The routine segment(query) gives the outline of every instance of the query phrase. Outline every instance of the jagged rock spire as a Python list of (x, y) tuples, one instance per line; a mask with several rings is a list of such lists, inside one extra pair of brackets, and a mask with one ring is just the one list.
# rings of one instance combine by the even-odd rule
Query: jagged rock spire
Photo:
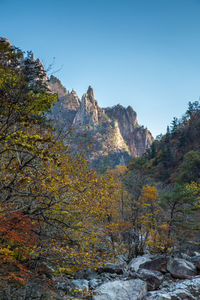
[(94, 99), (94, 91), (91, 85), (88, 87), (87, 93), (89, 97)]

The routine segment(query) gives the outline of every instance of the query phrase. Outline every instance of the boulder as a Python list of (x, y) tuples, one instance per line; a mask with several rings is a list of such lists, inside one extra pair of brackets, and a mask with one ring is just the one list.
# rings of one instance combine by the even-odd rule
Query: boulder
[(98, 270), (98, 273), (108, 273), (123, 274), (124, 264), (113, 264), (109, 263), (107, 264), (103, 267)]
[(129, 299), (134, 300), (141, 300), (146, 293), (147, 291), (147, 286), (145, 282), (139, 279), (135, 279), (137, 280), (128, 280), (126, 281), (118, 280), (102, 284), (95, 292), (97, 294), (91, 299), (96, 300), (125, 300)]
[(140, 266), (141, 265), (145, 263), (146, 262), (151, 261), (151, 259), (149, 255), (145, 255), (143, 256), (139, 256), (135, 258), (132, 259), (129, 264), (129, 270), (133, 272), (137, 272)]
[(196, 266), (195, 268), (194, 264), (183, 259), (177, 258), (172, 258), (168, 261), (167, 268), (167, 269), (171, 274), (174, 278), (185, 279), (190, 278), (193, 276), (197, 275)]
[(167, 292), (163, 291), (150, 291), (152, 292), (148, 292), (144, 297), (142, 300), (170, 300), (172, 299), (170, 295)]
[(169, 258), (165, 256), (159, 256), (161, 257), (154, 258), (151, 260), (141, 264), (139, 267), (145, 269), (158, 271), (164, 273), (168, 272), (167, 271), (167, 265)]
[(83, 291), (83, 290), (88, 291), (89, 289), (89, 284), (88, 280), (80, 279), (78, 280), (73, 280), (71, 281), (72, 287), (75, 291), (76, 290)]
[(152, 270), (143, 269), (139, 269), (137, 273), (137, 276), (142, 280), (147, 282), (147, 286), (149, 291), (153, 290), (158, 289), (164, 278), (161, 272)]
[(191, 258), (192, 263), (196, 266), (197, 270), (200, 271), (200, 256), (195, 256)]

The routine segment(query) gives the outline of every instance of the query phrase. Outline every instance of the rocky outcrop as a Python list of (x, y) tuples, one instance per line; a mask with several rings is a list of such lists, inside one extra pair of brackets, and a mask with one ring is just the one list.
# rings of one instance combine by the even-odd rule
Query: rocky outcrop
[(51, 116), (59, 127), (71, 127), (75, 132), (75, 136), (84, 134), (85, 140), (80, 143), (83, 144), (92, 144), (93, 151), (88, 152), (87, 150), (88, 157), (93, 167), (99, 168), (103, 171), (106, 166), (114, 167), (119, 164), (123, 165), (127, 164), (131, 156), (141, 156), (151, 144), (153, 140), (151, 133), (142, 126), (138, 125), (136, 112), (131, 107), (125, 108), (120, 105), (110, 108), (100, 108), (96, 99), (95, 98), (93, 88), (90, 86), (80, 101), (74, 90), (70, 94), (63, 86), (60, 81), (56, 77), (52, 76), (50, 78), (49, 85), (51, 90), (58, 93), (59, 100), (52, 109)]
[(93, 128), (99, 125), (107, 120), (105, 115), (104, 110), (99, 107), (97, 102), (94, 97), (94, 92), (91, 86), (89, 86), (87, 93), (86, 93), (82, 96), (82, 100), (79, 109), (78, 109), (73, 122), (73, 125), (76, 129), (76, 127), (85, 126), (90, 126)]

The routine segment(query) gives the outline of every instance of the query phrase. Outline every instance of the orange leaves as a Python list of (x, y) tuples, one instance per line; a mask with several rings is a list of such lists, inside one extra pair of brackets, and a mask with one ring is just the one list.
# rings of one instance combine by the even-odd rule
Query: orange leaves
[(5, 207), (0, 207), (5, 210), (0, 214), (0, 239), (1, 243), (0, 252), (0, 265), (7, 264), (9, 269), (9, 264), (15, 271), (10, 274), (10, 278), (19, 281), (23, 284), (24, 280), (23, 277), (27, 277), (30, 273), (23, 263), (30, 258), (30, 253), (32, 249), (37, 243), (37, 238), (33, 232), (34, 226), (30, 218), (24, 215), (20, 212), (14, 211), (9, 211), (13, 208)]
[(22, 245), (26, 248), (28, 248), (36, 242), (36, 238), (34, 234), (33, 233), (33, 225), (31, 219), (20, 212), (9, 212), (10, 211), (6, 212), (0, 216), (0, 238), (4, 240), (6, 239), (15, 245), (19, 245), (22, 246)]

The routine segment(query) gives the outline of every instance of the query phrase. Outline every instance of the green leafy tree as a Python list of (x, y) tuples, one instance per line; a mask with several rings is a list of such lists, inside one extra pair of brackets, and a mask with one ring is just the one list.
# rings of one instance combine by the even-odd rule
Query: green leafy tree
[(187, 152), (184, 156), (183, 161), (180, 166), (177, 173), (176, 181), (181, 183), (189, 183), (193, 181), (198, 181), (200, 178), (200, 152), (192, 150), (192, 151)]

